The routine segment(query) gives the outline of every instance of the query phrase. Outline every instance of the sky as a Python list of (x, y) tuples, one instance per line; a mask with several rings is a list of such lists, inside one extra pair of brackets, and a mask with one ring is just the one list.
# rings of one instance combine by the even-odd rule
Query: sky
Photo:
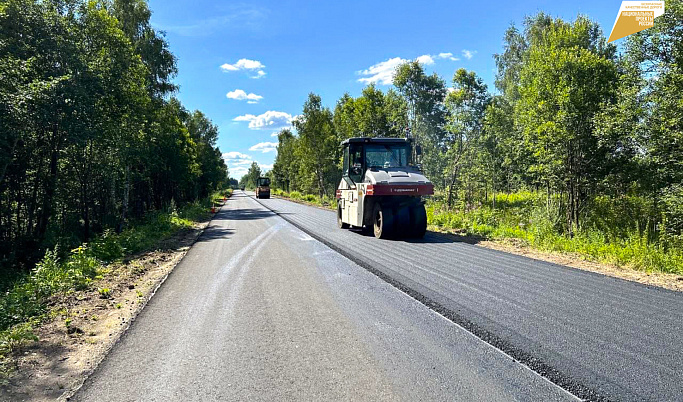
[(265, 170), (271, 168), (275, 157), (276, 133), (290, 123), (300, 111), (310, 91), (320, 95), (324, 105), (332, 109), (345, 92), (357, 97), (366, 85), (374, 82), (382, 90), (390, 89), (393, 67), (403, 60), (419, 60), (428, 73), (436, 72), (450, 85), (455, 71), (461, 67), (476, 72), (494, 93), (495, 63), (493, 55), (502, 52), (504, 31), (513, 23), (520, 27), (525, 16), (542, 12), (571, 21), (580, 13), (599, 23), (607, 37), (612, 29), (621, 1), (501, 1), (497, 2), (423, 1), (259, 1), (239, 2), (212, 0), (149, 0), (153, 27), (165, 32), (171, 50), (177, 58), (178, 74), (173, 81), (181, 88), (176, 95), (189, 110), (202, 110), (219, 128), (218, 145), (228, 164), (231, 177), (239, 179), (254, 160)]

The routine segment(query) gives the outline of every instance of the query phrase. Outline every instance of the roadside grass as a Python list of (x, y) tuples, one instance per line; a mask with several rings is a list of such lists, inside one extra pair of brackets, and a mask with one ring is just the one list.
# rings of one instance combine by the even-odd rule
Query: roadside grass
[(647, 218), (650, 208), (646, 201), (633, 197), (627, 197), (617, 200), (608, 200), (604, 197), (594, 200), (591, 213), (586, 216), (583, 229), (572, 237), (562, 234), (560, 227), (561, 218), (554, 207), (548, 208), (544, 194), (531, 192), (497, 195), (495, 209), (490, 200), (470, 209), (460, 206), (450, 209), (437, 197), (427, 202), (428, 223), (431, 229), (439, 231), (453, 231), (467, 235), (474, 235), (496, 240), (507, 239), (518, 239), (525, 245), (543, 251), (578, 254), (587, 259), (642, 271), (683, 274), (683, 251), (678, 243), (657, 238), (653, 239), (648, 227)]
[(311, 194), (303, 194), (297, 191), (293, 191), (289, 193), (279, 189), (275, 189), (270, 192), (276, 196), (307, 204), (325, 208), (330, 209), (336, 209), (336, 199), (333, 197), (325, 196), (321, 199), (319, 196)]
[[(42, 259), (29, 274), (18, 280), (0, 297), (0, 382), (4, 381), (12, 371), (11, 354), (22, 346), (37, 339), (32, 330), (48, 316), (50, 298), (61, 295), (67, 295), (75, 291), (89, 289), (93, 280), (100, 279), (106, 272), (106, 265), (142, 251), (150, 249), (159, 242), (172, 236), (179, 231), (193, 227), (195, 223), (209, 217), (211, 204), (221, 202), (224, 196), (229, 197), (233, 190), (223, 190), (204, 200), (189, 204), (179, 209), (172, 205), (164, 212), (159, 211), (148, 214), (144, 220), (132, 223), (127, 229), (118, 234), (110, 230), (105, 231), (87, 244), (83, 244), (67, 253), (63, 253), (58, 247), (47, 251)], [(111, 289), (102, 288), (97, 290), (101, 298), (106, 299), (111, 297)]]

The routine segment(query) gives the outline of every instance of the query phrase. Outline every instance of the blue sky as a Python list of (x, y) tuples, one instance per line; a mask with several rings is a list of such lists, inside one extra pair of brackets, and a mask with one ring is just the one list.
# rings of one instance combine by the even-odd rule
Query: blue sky
[(273, 134), (288, 124), (289, 118), (298, 114), (309, 92), (315, 92), (321, 96), (325, 105), (332, 108), (345, 91), (357, 97), (368, 82), (376, 82), (383, 91), (390, 88), (390, 68), (401, 59), (420, 59), (429, 73), (436, 72), (449, 83), (455, 70), (462, 67), (477, 72), (493, 91), (495, 68), (493, 54), (501, 52), (504, 31), (513, 22), (520, 27), (523, 17), (541, 11), (572, 21), (580, 12), (598, 22), (608, 36), (622, 1), (520, 1), (516, 2), (398, 1), (375, 2), (365, 1), (260, 1), (240, 2), (197, 0), (191, 2), (176, 0), (151, 0), (152, 25), (166, 32), (171, 49), (178, 59), (179, 74), (174, 81), (180, 86), (179, 98), (189, 110), (202, 110), (220, 129), (218, 144), (228, 163), (231, 177), (240, 178), (252, 160), (267, 169), (272, 165), (275, 155)]

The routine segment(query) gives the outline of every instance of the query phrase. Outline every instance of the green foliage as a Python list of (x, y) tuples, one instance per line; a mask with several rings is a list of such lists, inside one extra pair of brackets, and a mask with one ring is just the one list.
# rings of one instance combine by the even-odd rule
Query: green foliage
[(0, 330), (0, 386), (4, 383), (5, 379), (10, 375), (14, 368), (13, 362), (8, 358), (11, 354), (18, 350), (23, 346), (31, 342), (39, 340), (38, 338), (33, 332), (34, 322), (27, 322), (25, 323), (19, 324), (7, 329)]
[(104, 299), (108, 299), (111, 298), (112, 291), (108, 288), (99, 288), (98, 291), (100, 298)]
[(105, 2), (77, 0), (66, 5), (48, 1), (7, 0), (0, 8), (0, 171), (0, 271), (9, 273), (3, 281), (3, 288), (25, 275), (47, 250), (59, 245), (66, 250), (88, 241), (96, 258), (107, 261), (119, 258), (124, 251), (108, 240), (113, 232), (122, 233), (131, 222), (143, 220), (149, 212), (163, 210), (173, 201), (181, 206), (194, 202), (227, 185), (227, 167), (216, 144), (218, 129), (200, 112), (189, 113), (171, 94), (177, 88), (170, 82), (176, 72), (176, 62), (162, 34), (153, 28), (149, 20), (151, 13), (145, 1), (119, 0)]
[[(58, 248), (47, 250), (42, 260), (38, 263), (29, 275), (19, 280), (5, 293), (0, 296), (0, 367), (3, 363), (3, 350), (11, 351), (12, 347), (3, 347), (4, 342), (12, 342), (12, 339), (23, 340), (32, 339), (31, 326), (36, 324), (46, 312), (49, 299), (56, 294), (88, 289), (93, 281), (101, 275), (103, 264), (150, 248), (163, 239), (169, 237), (181, 229), (192, 227), (194, 219), (203, 219), (207, 217), (212, 200), (218, 200), (231, 195), (231, 190), (224, 190), (215, 193), (209, 198), (189, 205), (177, 211), (159, 212), (149, 214), (143, 219), (119, 234), (108, 231), (97, 237), (88, 245), (84, 244), (63, 255)], [(99, 288), (97, 293), (104, 299), (111, 298), (111, 288)]]
[(250, 190), (254, 190), (257, 186), (257, 182), (258, 178), (262, 176), (262, 172), (257, 162), (252, 162), (246, 174), (241, 178), (239, 182), (240, 186)]
[(666, 189), (662, 198), (663, 206), (663, 231), (668, 239), (672, 240), (678, 247), (683, 247), (683, 185), (673, 185)]
[(497, 195), (496, 209), (489, 200), (474, 210), (450, 209), (440, 201), (428, 203), (428, 223), (442, 229), (457, 230), (469, 235), (476, 235), (496, 239), (513, 238), (523, 240), (529, 245), (542, 250), (569, 253), (578, 253), (590, 259), (640, 270), (683, 274), (683, 252), (681, 248), (669, 247), (648, 241), (647, 232), (654, 211), (651, 201), (638, 197), (623, 197), (616, 199), (601, 196), (592, 201), (593, 207), (584, 227), (571, 238), (558, 231), (558, 222), (563, 218), (557, 205), (548, 209), (545, 195), (536, 191)]

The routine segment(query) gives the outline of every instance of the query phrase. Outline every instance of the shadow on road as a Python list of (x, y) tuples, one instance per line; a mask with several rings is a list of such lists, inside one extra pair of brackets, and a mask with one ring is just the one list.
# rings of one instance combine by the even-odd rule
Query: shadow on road
[(212, 225), (207, 227), (203, 233), (196, 242), (205, 242), (214, 240), (219, 239), (223, 239), (228, 237), (234, 233), (234, 229), (224, 228), (216, 225)]
[(270, 217), (275, 216), (275, 214), (268, 210), (252, 208), (232, 208), (234, 209), (223, 210), (214, 217), (213, 220), (251, 220), (262, 219)]

